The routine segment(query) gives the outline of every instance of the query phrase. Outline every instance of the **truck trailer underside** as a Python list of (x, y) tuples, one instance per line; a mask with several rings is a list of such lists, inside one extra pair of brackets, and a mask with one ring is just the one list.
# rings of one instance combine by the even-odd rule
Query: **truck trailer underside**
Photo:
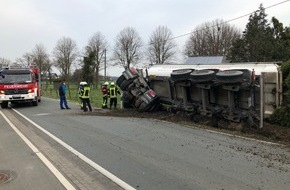
[(147, 69), (145, 73), (138, 71), (134, 68), (126, 69), (118, 79), (117, 84), (123, 92), (122, 99), (124, 103), (124, 107), (133, 107), (142, 112), (146, 111), (150, 112), (158, 109), (162, 105), (166, 106), (172, 111), (183, 111), (195, 115), (201, 115), (213, 120), (223, 119), (237, 123), (245, 121), (251, 126), (258, 122), (262, 126), (264, 118), (268, 118), (282, 102), (282, 76), (279, 67), (274, 63), (250, 63), (236, 64), (211, 65), (155, 65)]

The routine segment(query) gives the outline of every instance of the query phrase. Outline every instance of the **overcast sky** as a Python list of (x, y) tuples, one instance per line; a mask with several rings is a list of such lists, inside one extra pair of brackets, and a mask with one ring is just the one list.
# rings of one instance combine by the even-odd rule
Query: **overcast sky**
[[(159, 25), (166, 26), (172, 31), (174, 36), (178, 36), (189, 33), (197, 26), (205, 22), (217, 19), (230, 20), (248, 14), (259, 8), (261, 2), (265, 8), (284, 1), (284, 3), (265, 10), (269, 21), (273, 15), (286, 26), (290, 26), (290, 1), (276, 0), (174, 0), (0, 0), (0, 56), (10, 60), (13, 62), (27, 52), (33, 50), (36, 44), (43, 44), (50, 54), (58, 41), (61, 37), (69, 37), (76, 41), (79, 51), (83, 49), (92, 35), (99, 31), (105, 36), (109, 43), (111, 48), (113, 48), (115, 39), (118, 33), (126, 27), (132, 27), (136, 29), (145, 44), (147, 43), (150, 35)], [(229, 22), (244, 31), (249, 15), (231, 22)], [(175, 40), (181, 51), (188, 36), (184, 36)]]

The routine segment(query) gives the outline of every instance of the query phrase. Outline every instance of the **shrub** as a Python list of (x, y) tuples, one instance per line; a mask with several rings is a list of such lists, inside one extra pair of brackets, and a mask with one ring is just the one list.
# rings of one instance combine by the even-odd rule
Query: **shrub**
[(289, 105), (285, 105), (287, 106), (284, 106), (280, 108), (279, 108), (270, 116), (269, 121), (275, 123), (276, 123), (282, 126), (286, 127), (290, 127), (290, 109)]
[(282, 107), (277, 109), (269, 118), (270, 122), (276, 123), (282, 126), (286, 127), (290, 127), (290, 74), (290, 60), (289, 60), (286, 62), (282, 63), (281, 68), (282, 73), (284, 81), (283, 82), (283, 90), (284, 94), (283, 98), (284, 98)]

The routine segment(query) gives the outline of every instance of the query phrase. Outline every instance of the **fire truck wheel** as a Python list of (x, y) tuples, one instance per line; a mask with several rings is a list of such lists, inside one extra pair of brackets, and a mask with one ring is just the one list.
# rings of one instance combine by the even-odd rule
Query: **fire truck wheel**
[(190, 73), (194, 70), (190, 69), (178, 69), (180, 70), (176, 70), (172, 71), (171, 76), (172, 81), (177, 82), (175, 81), (180, 81), (189, 79), (190, 75)]
[(117, 79), (116, 84), (116, 85), (120, 87), (122, 83), (125, 79), (126, 78), (122, 75)]
[(34, 106), (38, 106), (38, 99), (37, 101), (33, 101), (32, 104)]
[(1, 104), (1, 108), (7, 108), (8, 106), (8, 102), (2, 102)]

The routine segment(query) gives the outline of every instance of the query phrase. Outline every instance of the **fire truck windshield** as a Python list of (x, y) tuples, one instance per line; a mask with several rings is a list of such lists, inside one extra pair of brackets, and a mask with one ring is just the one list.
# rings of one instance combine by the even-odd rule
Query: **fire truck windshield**
[(3, 76), (5, 77), (0, 77), (0, 83), (28, 83), (32, 82), (32, 78), (31, 74), (27, 73), (25, 74), (21, 73), (23, 74), (17, 74), (7, 73)]

